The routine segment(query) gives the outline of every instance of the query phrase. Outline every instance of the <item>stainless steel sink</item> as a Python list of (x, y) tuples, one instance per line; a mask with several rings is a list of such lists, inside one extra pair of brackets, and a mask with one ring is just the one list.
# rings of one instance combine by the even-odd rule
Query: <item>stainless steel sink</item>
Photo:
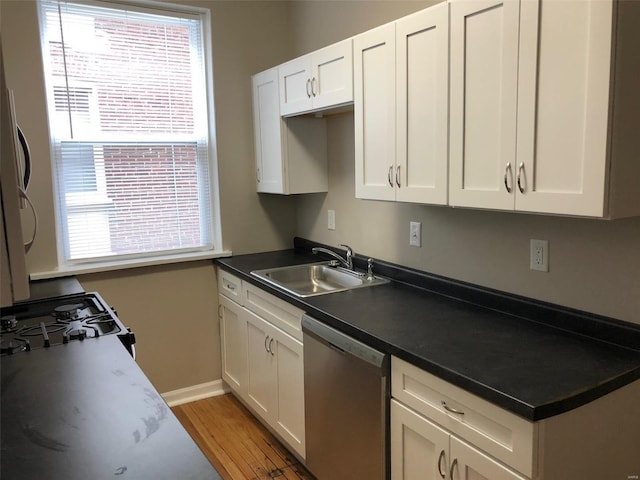
[(380, 277), (367, 278), (367, 274), (354, 272), (340, 267), (331, 266), (329, 261), (317, 263), (297, 265), (252, 271), (251, 274), (287, 291), (299, 297), (306, 297), (344, 291), (352, 289), (372, 286), (390, 282)]

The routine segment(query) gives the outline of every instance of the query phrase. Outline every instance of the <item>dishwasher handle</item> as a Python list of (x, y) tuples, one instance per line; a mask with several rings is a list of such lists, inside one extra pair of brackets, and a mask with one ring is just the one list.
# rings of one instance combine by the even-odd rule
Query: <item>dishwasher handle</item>
[(302, 318), (302, 327), (303, 333), (310, 335), (337, 351), (344, 354), (353, 356), (380, 369), (385, 375), (389, 370), (389, 355), (379, 351), (311, 317), (305, 314)]

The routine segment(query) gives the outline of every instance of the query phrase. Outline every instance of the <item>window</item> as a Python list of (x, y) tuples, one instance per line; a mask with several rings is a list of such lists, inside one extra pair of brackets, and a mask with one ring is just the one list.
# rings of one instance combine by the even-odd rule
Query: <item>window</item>
[(55, 176), (56, 199), (61, 262), (65, 264), (134, 258), (213, 249), (214, 230), (217, 226), (212, 214), (211, 155), (209, 132), (204, 32), (207, 15), (201, 11), (167, 11), (168, 5), (132, 4), (54, 0), (40, 0), (40, 11), (49, 118)]

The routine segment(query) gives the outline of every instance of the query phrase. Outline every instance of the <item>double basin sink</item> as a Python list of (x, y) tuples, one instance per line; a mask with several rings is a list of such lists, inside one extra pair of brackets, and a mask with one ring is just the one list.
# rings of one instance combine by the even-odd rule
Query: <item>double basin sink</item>
[(298, 297), (307, 297), (339, 292), (388, 283), (390, 280), (334, 266), (332, 261), (289, 266), (252, 271), (251, 274)]

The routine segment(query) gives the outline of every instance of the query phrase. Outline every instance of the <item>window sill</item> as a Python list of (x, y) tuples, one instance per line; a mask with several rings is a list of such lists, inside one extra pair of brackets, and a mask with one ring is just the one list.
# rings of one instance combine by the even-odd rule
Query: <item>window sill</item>
[(227, 257), (232, 255), (231, 251), (224, 250), (220, 251), (192, 252), (136, 259), (107, 262), (91, 263), (60, 267), (54, 270), (34, 273), (30, 273), (30, 280), (39, 280), (56, 278), (77, 275), (129, 269), (150, 266), (180, 263), (194, 261), (212, 259), (222, 257)]

